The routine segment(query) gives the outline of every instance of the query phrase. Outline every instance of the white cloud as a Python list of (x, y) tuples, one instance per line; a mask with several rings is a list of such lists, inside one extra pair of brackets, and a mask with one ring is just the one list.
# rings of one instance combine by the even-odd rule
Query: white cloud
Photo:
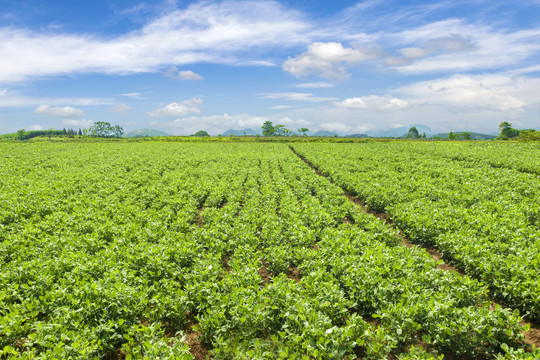
[(271, 109), (281, 110), (284, 109), (294, 108), (296, 106), (290, 105), (279, 105), (275, 106), (272, 106)]
[(335, 105), (339, 107), (353, 109), (366, 109), (389, 110), (403, 109), (411, 106), (408, 102), (402, 99), (391, 97), (383, 97), (372, 95), (369, 96), (348, 98), (344, 100), (339, 102), (335, 102)]
[(82, 120), (69, 119), (65, 119), (61, 121), (63, 126), (71, 127), (88, 128), (93, 125), (94, 122), (92, 120), (80, 119)]
[(67, 106), (68, 107), (56, 107), (52, 108), (48, 105), (39, 105), (34, 111), (34, 113), (44, 115), (55, 117), (66, 118), (83, 117), (84, 115), (83, 110)]
[(245, 62), (240, 61), (239, 60), (238, 65), (259, 66), (272, 67), (277, 65), (274, 62), (266, 60), (250, 60)]
[(129, 93), (124, 93), (119, 95), (121, 96), (136, 99), (141, 100), (139, 99), (143, 99), (142, 94), (137, 92), (133, 92)]
[(42, 126), (38, 124), (33, 124), (28, 127), (28, 130), (43, 130), (46, 129)]
[(177, 80), (203, 80), (202, 76), (190, 70), (181, 71), (180, 72), (176, 66), (173, 66), (168, 69), (165, 74), (166, 77)]
[(339, 122), (326, 122), (325, 123), (321, 123), (318, 127), (323, 130), (334, 131), (334, 132), (345, 133), (350, 133), (353, 128), (349, 125)]
[(540, 28), (527, 30), (509, 31), (498, 30), (491, 27), (467, 23), (463, 20), (451, 19), (431, 23), (392, 34), (390, 33), (383, 35), (379, 41), (395, 45), (403, 57), (390, 57), (385, 60), (385, 65), (394, 66), (401, 72), (418, 74), (426, 73), (496, 69), (501, 69), (507, 66), (514, 66), (536, 54), (540, 49)]
[(333, 97), (317, 97), (312, 94), (308, 93), (284, 92), (282, 93), (268, 93), (260, 94), (260, 99), (279, 99), (293, 101), (316, 102), (323, 102), (327, 101), (338, 100)]
[(40, 106), (44, 104), (49, 104), (49, 106), (56, 105), (92, 106), (111, 105), (114, 103), (114, 99), (102, 98), (61, 98), (31, 97), (5, 91), (4, 96), (0, 96), (0, 108), (14, 108), (19, 107)]
[(200, 113), (200, 108), (199, 108), (202, 103), (202, 99), (198, 98), (192, 98), (192, 99), (184, 101), (180, 103), (174, 102), (169, 104), (162, 108), (147, 112), (147, 115), (154, 117), (169, 117), (184, 116), (193, 113)]
[[(0, 83), (17, 82), (38, 77), (80, 73), (126, 74), (148, 72), (157, 72), (166, 65), (179, 65), (203, 62), (232, 64), (249, 61), (256, 65), (258, 61), (268, 62), (257, 55), (259, 50), (267, 51), (274, 47), (286, 47), (309, 41), (312, 26), (299, 12), (289, 9), (275, 1), (226, 1), (215, 3), (204, 1), (190, 4), (186, 8), (175, 10), (155, 19), (140, 29), (114, 37), (102, 37), (95, 35), (37, 31), (20, 28), (0, 28)], [(250, 59), (248, 53), (257, 58)]]
[(181, 134), (188, 135), (200, 130), (204, 130), (214, 135), (220, 134), (229, 129), (234, 129), (238, 130), (243, 129), (250, 128), (254, 130), (259, 130), (265, 121), (271, 121), (275, 124), (286, 125), (287, 128), (294, 131), (299, 128), (304, 127), (310, 127), (311, 122), (301, 118), (287, 116), (271, 118), (272, 117), (244, 114), (230, 114), (226, 113), (221, 115), (199, 116), (193, 116), (181, 118), (175, 120), (167, 123), (160, 123), (156, 122), (150, 125), (160, 128), (174, 134)]
[(299, 88), (328, 88), (335, 87), (335, 84), (327, 82), (312, 82), (310, 83), (303, 83), (291, 85), (292, 87)]
[(231, 115), (226, 113), (222, 115), (200, 116), (195, 116), (180, 118), (168, 123), (161, 125), (164, 129), (176, 134), (192, 134), (199, 130), (205, 130), (213, 134), (219, 134), (229, 129), (242, 129), (249, 128), (256, 129), (260, 128), (265, 121), (270, 120), (266, 117), (260, 116), (252, 116), (248, 114), (235, 114)]
[(342, 80), (349, 77), (344, 64), (358, 64), (378, 57), (382, 54), (379, 49), (375, 47), (367, 48), (347, 48), (338, 42), (316, 42), (309, 45), (308, 50), (294, 58), (289, 58), (283, 65), (283, 70), (288, 72), (297, 77), (307, 76), (313, 74), (326, 78), (333, 78), (338, 80)]
[(395, 89), (396, 93), (400, 94), (412, 103), (426, 105), (436, 105), (451, 108), (455, 111), (471, 111), (471, 109), (482, 109), (500, 112), (517, 110), (539, 101), (535, 95), (540, 87), (540, 79), (510, 76), (503, 74), (485, 74), (483, 75), (455, 75), (451, 77), (419, 82)]
[(119, 104), (114, 106), (113, 106), (109, 109), (112, 111), (119, 114), (127, 114), (131, 108), (131, 107), (125, 104)]

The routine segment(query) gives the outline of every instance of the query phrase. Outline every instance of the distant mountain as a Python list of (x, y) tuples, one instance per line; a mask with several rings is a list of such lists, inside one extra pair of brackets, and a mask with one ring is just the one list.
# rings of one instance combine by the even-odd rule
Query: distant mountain
[(369, 136), (366, 134), (351, 134), (349, 135), (345, 135), (345, 137), (356, 138), (366, 138)]
[(339, 136), (341, 134), (331, 131), (324, 130), (320, 130), (316, 132), (310, 135), (310, 136), (319, 137), (334, 137), (335, 135)]
[[(471, 140), (488, 140), (492, 139), (496, 137), (496, 135), (478, 133), (474, 132), (469, 132), (471, 136)], [(449, 134), (450, 133), (438, 133), (438, 134), (430, 136), (428, 137), (438, 137), (442, 139), (447, 139)], [(457, 135), (460, 135), (465, 132), (452, 132)]]
[(169, 134), (161, 131), (150, 129), (139, 129), (137, 130), (131, 131), (124, 134), (124, 137), (133, 137), (137, 138), (142, 137), (154, 137), (169, 136), (173, 136)]
[(250, 128), (246, 128), (248, 129), (237, 130), (233, 129), (230, 129), (226, 131), (221, 135), (224, 136), (232, 136), (230, 135), (237, 136), (254, 136), (261, 133), (260, 131), (256, 131)]
[(411, 127), (416, 127), (421, 136), (424, 132), (428, 136), (436, 134), (427, 126), (420, 124), (415, 124), (408, 127), (401, 127), (383, 130), (377, 130), (368, 132), (368, 137), (399, 137), (406, 136), (408, 132)]

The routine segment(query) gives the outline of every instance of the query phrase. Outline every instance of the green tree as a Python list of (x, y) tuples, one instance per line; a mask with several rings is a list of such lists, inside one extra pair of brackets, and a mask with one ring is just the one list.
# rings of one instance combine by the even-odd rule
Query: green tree
[(78, 131), (78, 136), (82, 136), (82, 132), (80, 127)]
[(118, 125), (115, 125), (113, 131), (113, 136), (117, 138), (119, 138), (123, 136), (124, 132), (123, 128)]
[(527, 141), (540, 141), (540, 131), (537, 131), (533, 129), (529, 129), (525, 130), (520, 130), (519, 132), (519, 136), (520, 140)]
[(448, 140), (456, 140), (460, 137), (459, 136), (458, 134), (454, 134), (451, 130), (448, 135)]
[(199, 137), (207, 137), (211, 136), (205, 131), (201, 130), (197, 132), (194, 135), (194, 136)]
[(461, 137), (465, 140), (470, 140), (471, 138), (471, 134), (468, 132), (463, 132), (461, 135)]
[(414, 126), (410, 128), (407, 135), (406, 134), (406, 138), (411, 139), (415, 139), (419, 138), (419, 133), (416, 127)]
[(274, 135), (278, 136), (282, 136), (284, 135), (285, 125), (275, 125), (274, 128)]
[(305, 133), (309, 132), (309, 129), (307, 128), (301, 128), (297, 130), (299, 131), (298, 132), (302, 134), (302, 136), (307, 136), (307, 134)]
[(124, 132), (122, 127), (118, 125), (114, 126), (107, 122), (97, 122), (88, 129), (87, 134), (90, 136), (107, 138), (114, 137), (118, 138), (122, 136)]
[(262, 126), (262, 130), (263, 136), (271, 136), (275, 135), (275, 129), (272, 122), (270, 121), (265, 121)]
[(519, 136), (519, 130), (512, 128), (512, 124), (508, 122), (501, 122), (499, 126), (499, 130), (500, 134), (498, 138), (503, 140), (516, 137)]
[(47, 135), (49, 140), (51, 140), (51, 136), (52, 137), (54, 133), (54, 129), (53, 128), (49, 128), (47, 131)]
[(21, 129), (17, 131), (17, 138), (20, 140), (24, 140), (25, 138), (26, 133), (25, 129)]

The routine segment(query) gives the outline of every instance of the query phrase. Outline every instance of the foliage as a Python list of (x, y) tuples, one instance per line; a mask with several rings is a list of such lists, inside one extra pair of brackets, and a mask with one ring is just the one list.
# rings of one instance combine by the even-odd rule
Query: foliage
[(514, 146), (441, 146), (437, 144), (416, 144), (412, 147), (405, 144), (363, 146), (361, 163), (355, 148), (342, 146), (333, 149), (326, 144), (320, 144), (318, 149), (307, 144), (297, 145), (304, 155), (328, 174), (340, 185), (364, 199), (368, 207), (376, 211), (386, 211), (391, 214), (393, 222), (403, 230), (411, 240), (420, 244), (435, 245), (447, 258), (471, 275), (489, 285), (491, 294), (505, 304), (529, 314), (533, 319), (540, 319), (539, 279), (537, 269), (540, 265), (540, 250), (538, 197), (540, 193), (540, 183), (537, 177), (527, 172), (540, 173), (540, 155), (538, 147), (518, 144)]
[(262, 126), (262, 130), (263, 136), (270, 136), (275, 135), (275, 131), (276, 133), (273, 123), (270, 121), (265, 121)]
[(23, 140), (25, 139), (25, 135), (26, 133), (25, 129), (21, 129), (17, 131), (17, 137), (19, 140)]
[(420, 136), (418, 131), (416, 127), (414, 126), (410, 128), (406, 136), (407, 139), (418, 139)]
[(270, 121), (266, 121), (262, 126), (262, 130), (263, 136), (290, 136), (293, 132), (289, 129), (285, 128), (285, 125), (275, 125)]
[[(118, 351), (126, 358), (190, 359), (187, 331), (195, 327), (214, 359), (318, 359), (439, 358), (441, 353), (460, 358), (490, 357), (519, 352), (523, 347), (519, 314), (498, 307), (491, 310), (488, 294), (499, 274), (494, 267), (485, 283), (437, 268), (439, 264), (419, 248), (402, 247), (396, 230), (348, 201), (340, 185), (365, 196), (369, 206), (391, 207), (408, 232), (442, 232), (443, 218), (433, 215), (445, 207), (431, 207), (424, 212), (410, 206), (413, 197), (421, 201), (446, 196), (446, 203), (467, 203), (473, 210), (465, 220), (451, 211), (443, 212), (451, 229), (459, 220), (469, 228), (489, 228), (493, 240), (513, 228), (494, 215), (480, 222), (477, 215), (497, 213), (496, 180), (503, 189), (517, 183), (510, 197), (536, 220), (535, 209), (524, 206), (523, 198), (537, 195), (534, 179), (506, 174), (515, 171), (487, 166), (475, 173), (466, 161), (449, 160), (425, 143), (394, 144), (324, 144), (294, 143), (295, 149), (314, 162), (335, 182), (317, 175), (284, 144), (246, 143), (218, 143), (122, 142), (0, 144), (4, 161), (0, 163), (1, 190), (0, 241), (0, 357), (31, 358), (104, 359)], [(502, 247), (498, 249), (476, 238), (468, 243), (465, 235), (452, 245), (459, 253), (461, 242), (474, 250), (489, 249), (495, 261), (535, 255), (534, 233), (526, 233), (533, 249), (526, 255), (520, 246), (517, 255)], [(531, 276), (526, 266), (538, 267), (532, 260), (513, 270)], [(519, 239), (506, 234), (505, 245), (519, 247)], [(518, 214), (507, 200), (500, 205), (509, 209), (508, 219)], [(484, 183), (488, 204), (475, 189)], [(473, 197), (459, 191), (455, 178), (471, 192)], [(448, 181), (449, 186), (442, 186), (438, 179)], [(401, 209), (394, 204), (406, 199)]]
[(499, 126), (499, 130), (500, 134), (498, 138), (498, 139), (505, 140), (519, 136), (519, 130), (512, 128), (512, 124), (508, 122), (501, 122)]
[(520, 130), (519, 133), (519, 139), (525, 141), (540, 141), (540, 131), (537, 131), (533, 129), (528, 129), (530, 130)]
[(118, 125), (114, 126), (107, 122), (102, 122), (100, 121), (95, 123), (89, 128), (87, 134), (88, 136), (106, 138), (118, 138), (122, 137), (123, 133), (124, 133), (123, 128)]
[(201, 137), (207, 137), (211, 136), (205, 131), (201, 130), (197, 132), (192, 136)]

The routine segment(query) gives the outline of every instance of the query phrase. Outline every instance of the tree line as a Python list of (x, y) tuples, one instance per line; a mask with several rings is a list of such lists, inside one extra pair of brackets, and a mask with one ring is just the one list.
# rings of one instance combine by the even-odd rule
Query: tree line
[(49, 141), (53, 137), (65, 137), (72, 138), (76, 136), (80, 137), (84, 136), (100, 138), (120, 138), (125, 133), (122, 127), (118, 125), (112, 125), (108, 122), (97, 122), (87, 129), (83, 129), (79, 128), (78, 131), (71, 129), (56, 130), (51, 128), (47, 130), (35, 130), (27, 131), (23, 129), (18, 130), (16, 136), (17, 140), (26, 140), (40, 136), (48, 137)]
[[(262, 130), (263, 136), (289, 136), (295, 133), (292, 130), (285, 128), (285, 125), (275, 125), (270, 121), (265, 121), (262, 126)], [(309, 128), (301, 128), (297, 130), (301, 135), (306, 136), (307, 136), (307, 132), (309, 132)]]

